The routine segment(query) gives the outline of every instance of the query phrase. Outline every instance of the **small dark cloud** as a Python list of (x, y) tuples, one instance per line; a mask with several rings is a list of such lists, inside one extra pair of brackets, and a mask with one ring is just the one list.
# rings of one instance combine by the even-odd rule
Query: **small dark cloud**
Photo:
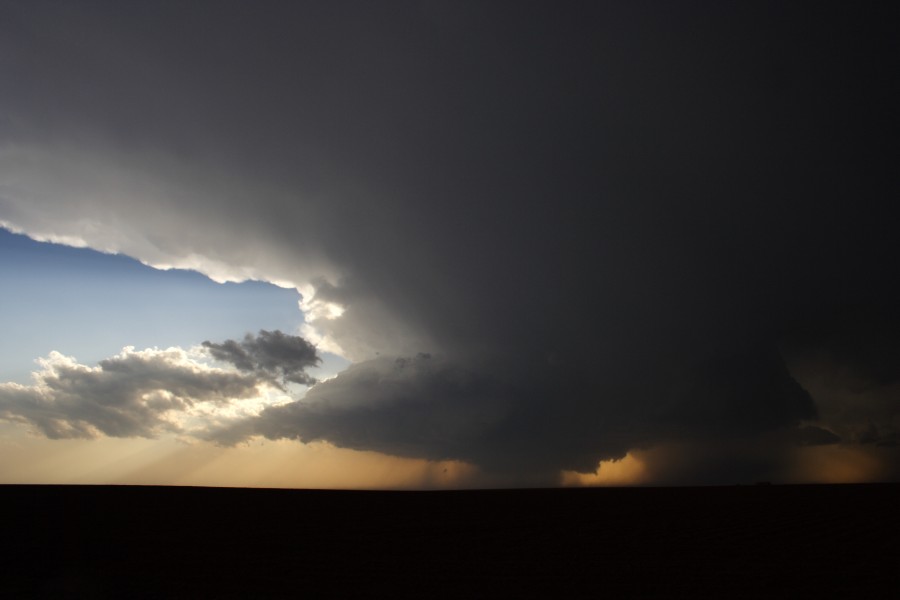
[(315, 378), (306, 373), (306, 369), (321, 363), (314, 346), (302, 337), (287, 335), (280, 331), (270, 331), (262, 330), (255, 336), (248, 333), (242, 341), (228, 340), (222, 343), (204, 341), (203, 345), (215, 359), (234, 365), (237, 369), (266, 377), (275, 382), (280, 378), (283, 383), (295, 383), (309, 386), (316, 382)]

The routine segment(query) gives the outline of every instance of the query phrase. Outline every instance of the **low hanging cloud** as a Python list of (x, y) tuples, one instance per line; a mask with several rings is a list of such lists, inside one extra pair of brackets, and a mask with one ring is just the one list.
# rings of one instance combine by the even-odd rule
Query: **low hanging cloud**
[[(736, 439), (781, 439), (783, 449), (803, 443), (827, 443), (833, 440), (815, 427), (797, 428), (802, 420), (816, 417), (812, 398), (792, 379), (776, 354), (755, 361), (745, 356), (731, 357), (680, 372), (677, 377), (634, 383), (618, 379), (610, 372), (596, 382), (579, 381), (579, 373), (565, 366), (544, 364), (539, 375), (526, 366), (496, 364), (492, 370), (445, 357), (423, 354), (406, 358), (381, 358), (354, 364), (334, 378), (312, 387), (302, 400), (266, 408), (257, 415), (210, 432), (210, 438), (231, 445), (256, 435), (272, 439), (294, 439), (304, 442), (324, 440), (341, 447), (433, 460), (460, 460), (477, 465), (493, 475), (520, 484), (543, 484), (557, 482), (560, 471), (595, 472), (599, 460), (621, 459), (629, 449), (669, 442), (700, 441), (711, 453)], [(613, 407), (605, 399), (615, 394), (625, 394)], [(596, 400), (586, 408), (584, 394), (592, 394)], [(572, 413), (578, 411), (579, 426), (573, 426)]]
[(285, 438), (306, 442), (325, 440), (338, 446), (360, 450), (373, 450), (393, 455), (433, 459), (452, 458), (481, 462), (487, 457), (478, 456), (478, 446), (507, 421), (515, 400), (514, 390), (501, 381), (474, 370), (467, 370), (440, 358), (421, 354), (410, 358), (380, 358), (351, 365), (335, 377), (311, 388), (304, 398), (240, 423), (231, 428), (214, 433), (214, 438), (224, 443), (234, 443), (252, 435), (261, 435), (272, 439)]
[(309, 384), (314, 380), (302, 370), (317, 363), (315, 351), (303, 339), (277, 332), (261, 331), (258, 336), (249, 335), (239, 344), (230, 339), (221, 346), (242, 348), (249, 354), (237, 368), (222, 369), (209, 365), (210, 355), (221, 360), (214, 349), (202, 347), (190, 351), (179, 348), (138, 350), (128, 347), (116, 356), (101, 361), (95, 366), (88, 366), (55, 352), (39, 362), (41, 369), (33, 374), (34, 384), (0, 383), (0, 418), (29, 425), (37, 432), (51, 439), (110, 437), (156, 437), (162, 434), (201, 435), (209, 428), (254, 415), (269, 402), (290, 400), (283, 393), (283, 387), (274, 377), (275, 372), (294, 383)]
[[(838, 443), (841, 438), (829, 429), (805, 423), (818, 416), (810, 395), (792, 378), (778, 355), (755, 351), (687, 365), (672, 376), (660, 378), (649, 372), (639, 384), (628, 376), (607, 371), (591, 382), (579, 379), (580, 371), (551, 360), (521, 366), (499, 361), (486, 370), (482, 364), (426, 354), (403, 358), (381, 357), (352, 365), (332, 379), (317, 383), (304, 371), (318, 362), (314, 347), (301, 337), (263, 330), (239, 341), (207, 342), (195, 349), (135, 350), (131, 348), (90, 368), (55, 352), (42, 361), (33, 385), (0, 384), (0, 418), (29, 425), (47, 438), (148, 437), (170, 434), (234, 445), (256, 436), (305, 442), (325, 441), (339, 447), (435, 461), (458, 460), (481, 467), (492, 481), (535, 485), (557, 483), (561, 471), (594, 472), (600, 460), (617, 460), (636, 448), (678, 447), (678, 462), (667, 453), (653, 453), (659, 480), (720, 481), (720, 477), (766, 478), (795, 447)], [(284, 381), (313, 385), (301, 400), (285, 395)], [(583, 393), (598, 399), (586, 411)], [(571, 414), (577, 410), (580, 425), (573, 428)], [(227, 364), (226, 368), (211, 366), (210, 359)], [(620, 394), (617, 404), (602, 400)]]

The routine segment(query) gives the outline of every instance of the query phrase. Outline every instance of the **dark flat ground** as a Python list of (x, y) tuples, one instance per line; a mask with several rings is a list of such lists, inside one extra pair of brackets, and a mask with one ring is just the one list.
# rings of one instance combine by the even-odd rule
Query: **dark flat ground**
[(877, 485), (525, 490), (437, 492), (362, 492), (153, 487), (64, 486), (0, 486), (0, 507), (3, 511), (2, 589), (5, 596), (84, 597), (497, 597), (648, 597), (785, 598), (820, 597), (893, 598), (900, 590), (900, 484)]

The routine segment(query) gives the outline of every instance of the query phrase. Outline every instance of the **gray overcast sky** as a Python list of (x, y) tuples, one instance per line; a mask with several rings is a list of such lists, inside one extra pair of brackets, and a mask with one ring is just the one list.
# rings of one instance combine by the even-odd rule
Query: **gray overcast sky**
[(338, 446), (406, 457), (469, 462), (504, 481), (548, 483), (562, 470), (590, 472), (602, 461), (662, 445), (691, 449), (658, 472), (660, 481), (715, 482), (778, 477), (797, 446), (844, 444), (876, 453), (884, 478), (897, 478), (900, 358), (896, 226), (888, 211), (896, 197), (896, 10), (879, 4), (440, 2), (223, 3), (1, 2), (0, 12), (0, 222), (33, 236), (127, 254), (153, 265), (192, 268), (219, 280), (259, 279), (297, 287), (305, 300), (305, 338), (355, 363), (337, 378), (312, 387), (302, 402), (282, 405), (209, 433), (224, 444), (254, 436), (328, 441)]

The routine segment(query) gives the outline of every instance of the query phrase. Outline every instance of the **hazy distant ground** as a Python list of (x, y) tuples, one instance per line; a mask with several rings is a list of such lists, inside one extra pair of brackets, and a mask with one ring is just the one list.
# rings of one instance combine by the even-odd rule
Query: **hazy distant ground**
[(106, 597), (255, 597), (484, 597), (620, 597), (627, 595), (662, 597), (865, 597), (874, 592), (888, 598), (900, 587), (900, 484), (879, 485), (527, 490), (438, 492), (351, 492), (148, 487), (0, 486), (0, 504), (3, 510), (3, 590), (19, 595)]

